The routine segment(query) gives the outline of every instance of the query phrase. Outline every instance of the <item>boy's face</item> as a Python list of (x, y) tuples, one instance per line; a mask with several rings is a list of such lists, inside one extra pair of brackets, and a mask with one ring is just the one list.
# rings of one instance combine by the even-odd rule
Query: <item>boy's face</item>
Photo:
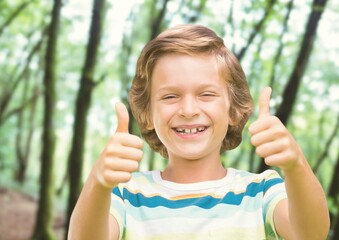
[(169, 158), (180, 158), (190, 160), (202, 159), (220, 155), (220, 150), (222, 142), (225, 137), (230, 122), (229, 115), (229, 101), (226, 83), (220, 77), (216, 60), (214, 56), (204, 55), (192, 56), (177, 54), (173, 54), (162, 57), (155, 66), (152, 77), (151, 100), (151, 117), (152, 125), (148, 127), (155, 130), (159, 138), (167, 149)]

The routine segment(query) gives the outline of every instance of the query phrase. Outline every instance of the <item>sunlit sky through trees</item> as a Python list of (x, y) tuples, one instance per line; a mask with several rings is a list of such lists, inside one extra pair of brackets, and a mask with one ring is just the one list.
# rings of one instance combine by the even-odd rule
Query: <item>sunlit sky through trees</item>
[[(276, 74), (271, 102), (271, 110), (273, 115), (282, 102), (282, 96), (296, 61), (304, 34), (306, 24), (310, 15), (312, 0), (294, 1), (286, 32), (282, 35), (283, 23), (287, 13), (287, 6), (290, 0), (280, 0), (275, 2), (263, 27), (256, 34), (253, 41), (249, 45), (248, 40), (256, 25), (263, 17), (269, 1), (263, 0), (254, 1), (250, 0), (208, 0), (203, 10), (197, 8), (202, 0), (170, 0), (167, 5), (162, 27), (169, 27), (187, 22), (189, 17), (197, 17), (196, 23), (210, 27), (223, 37), (228, 48), (237, 54), (245, 45), (249, 47), (241, 62), (246, 73), (251, 92), (255, 103), (262, 88), (269, 83), (272, 71)], [(96, 158), (115, 129), (117, 124), (114, 107), (115, 103), (126, 97), (128, 85), (134, 74), (136, 62), (142, 48), (150, 38), (151, 24), (165, 1), (145, 0), (107, 0), (107, 11), (104, 21), (104, 27), (94, 74), (95, 82), (104, 75), (104, 80), (95, 87), (89, 112), (87, 117), (88, 125), (86, 140), (86, 162), (83, 176), (86, 176)], [(296, 136), (307, 140), (301, 141), (303, 146), (315, 160), (319, 149), (323, 147), (334, 126), (339, 107), (339, 0), (329, 0), (317, 29), (317, 34), (305, 74), (303, 75), (289, 126)], [(92, 9), (92, 0), (65, 0), (61, 10), (61, 21), (58, 39), (56, 73), (57, 77), (57, 88), (55, 130), (58, 138), (56, 156), (63, 161), (68, 153), (74, 120), (74, 104), (79, 85), (87, 45)], [(49, 23), (52, 2), (46, 1), (32, 2), (11, 25), (1, 37), (0, 61), (2, 65), (3, 85), (17, 66), (23, 67), (33, 44), (39, 41), (42, 35), (42, 28)], [(32, 81), (41, 85), (44, 48), (30, 63), (29, 67)], [(230, 159), (237, 159), (241, 152), (248, 152), (248, 133), (245, 129), (243, 140), (244, 145), (230, 152)], [(42, 103), (40, 99), (33, 141), (40, 142)], [(4, 14), (4, 22), (8, 14), (16, 9), (21, 1), (8, 1), (8, 13)], [(37, 161), (32, 161), (28, 171), (33, 176), (37, 176)], [(62, 179), (65, 168), (60, 166), (56, 172), (58, 185)], [(39, 144), (32, 149), (32, 159), (38, 159), (40, 153)], [(279, 46), (283, 46), (281, 57), (277, 63), (273, 63)], [(15, 132), (15, 118), (12, 118), (6, 130)], [(21, 99), (20, 88), (11, 106), (16, 106)], [(253, 121), (258, 111), (255, 107), (255, 112), (249, 122)], [(332, 150), (329, 158), (334, 157), (337, 150)], [(154, 1), (157, 5), (155, 13), (152, 12)], [(244, 168), (248, 167), (244, 159)], [(148, 167), (147, 162), (142, 167)], [(8, 147), (6, 151), (11, 152)]]
[[(123, 34), (131, 31), (133, 24), (129, 17), (134, 12), (135, 13), (145, 1), (137, 0), (109, 0), (110, 7), (106, 15), (105, 30), (105, 44), (102, 48), (105, 55), (98, 60), (105, 64), (115, 64), (111, 61), (118, 56)], [(339, 68), (339, 17), (336, 13), (335, 9), (339, 10), (339, 1), (330, 0), (327, 7), (334, 11), (325, 11), (320, 22), (314, 49), (321, 48), (325, 53), (326, 58)], [(87, 40), (89, 24), (91, 19), (91, 8), (92, 1), (73, 0), (69, 0), (62, 10), (63, 18), (72, 19), (73, 31), (67, 37), (70, 42), (85, 44)], [(283, 37), (285, 42), (296, 41), (296, 33), (303, 33), (310, 9), (306, 6), (305, 1), (295, 1), (294, 6), (297, 10), (292, 11), (289, 23), (290, 32)], [(213, 10), (213, 21), (218, 22), (225, 22), (229, 13), (229, 4), (233, 1), (208, 0), (207, 7)], [(330, 102), (326, 99), (320, 99), (316, 98), (308, 100), (315, 101), (314, 107), (321, 110), (327, 107), (335, 108), (339, 112), (339, 107), (332, 104), (339, 101), (339, 85), (333, 85), (328, 91)], [(234, 1), (234, 20), (239, 26), (241, 20), (245, 18), (249, 21), (259, 20), (261, 15), (254, 15), (250, 10), (247, 14), (243, 10), (243, 5), (249, 5), (250, 1)], [(309, 88), (317, 91), (324, 92), (327, 88), (327, 84), (321, 81), (323, 73), (319, 70), (315, 70), (305, 78), (305, 82), (309, 84)], [(237, 49), (244, 45), (246, 40), (240, 31), (231, 36), (229, 27), (225, 23), (225, 43), (230, 48), (234, 46)], [(269, 41), (261, 53), (262, 58), (271, 58), (276, 50), (274, 41), (271, 47)], [(270, 26), (267, 30), (267, 32), (279, 34), (280, 30), (280, 23), (275, 21), (270, 21)], [(167, 8), (167, 12), (177, 12), (181, 1), (169, 1)], [(182, 23), (182, 20), (179, 15), (175, 15), (170, 21), (170, 26)], [(198, 23), (207, 25), (210, 20), (211, 16), (206, 17), (202, 16)], [(250, 67), (250, 60), (245, 59), (242, 63), (245, 71)], [(88, 119), (95, 122), (94, 126), (100, 126), (100, 122), (93, 116)], [(118, 95), (109, 100), (112, 106), (118, 99)], [(69, 114), (67, 122), (72, 123), (72, 116)], [(132, 74), (134, 70), (133, 63), (129, 68)], [(302, 111), (303, 105), (298, 104), (296, 107)], [(290, 49), (285, 49), (285, 54), (289, 54)], [(58, 106), (62, 107), (63, 103), (59, 101)], [(184, 8), (180, 11), (189, 11)], [(271, 104), (275, 104), (274, 98)], [(112, 118), (113, 123), (116, 118)], [(289, 2), (285, 0), (283, 2)]]

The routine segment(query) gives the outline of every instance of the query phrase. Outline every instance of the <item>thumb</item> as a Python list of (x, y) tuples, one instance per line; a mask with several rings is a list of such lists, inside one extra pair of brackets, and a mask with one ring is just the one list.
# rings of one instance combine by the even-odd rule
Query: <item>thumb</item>
[(271, 115), (270, 114), (270, 99), (272, 91), (271, 87), (266, 86), (262, 91), (259, 98), (259, 118), (267, 116)]
[(124, 132), (128, 133), (129, 118), (129, 114), (127, 109), (125, 105), (124, 104), (119, 102), (120, 103), (116, 103), (115, 108), (117, 116), (118, 123), (117, 127), (116, 132)]

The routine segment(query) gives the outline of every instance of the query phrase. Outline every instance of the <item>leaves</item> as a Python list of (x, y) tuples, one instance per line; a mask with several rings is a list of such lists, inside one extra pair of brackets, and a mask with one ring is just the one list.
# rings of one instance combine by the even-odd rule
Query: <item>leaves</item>
[[(302, 40), (306, 24), (312, 9), (310, 1), (295, 1), (291, 0), (277, 1), (268, 0), (254, 1), (204, 1), (156, 1), (152, 0), (136, 1), (115, 0), (107, 5), (102, 39), (96, 62), (96, 67), (91, 74), (93, 82), (101, 82), (94, 88), (91, 107), (87, 116), (88, 128), (84, 137), (86, 141), (83, 176), (87, 176), (89, 170), (116, 126), (114, 111), (114, 103), (126, 98), (129, 85), (134, 75), (136, 60), (144, 44), (166, 27), (178, 24), (192, 22), (209, 26), (222, 36), (227, 46), (240, 56), (242, 65), (246, 73), (252, 94), (256, 103), (261, 89), (271, 81), (273, 89), (271, 109), (273, 113), (283, 101), (282, 94), (293, 69)], [(38, 137), (41, 133), (43, 113), (41, 108), (43, 87), (42, 83), (44, 66), (49, 63), (43, 58), (46, 48), (46, 27), (51, 20), (52, 1), (34, 1), (14, 0), (0, 2), (0, 111), (5, 118), (0, 123), (0, 181), (16, 174), (20, 163), (15, 154), (15, 137), (18, 130), (20, 114), (24, 116), (20, 125), (24, 132), (29, 133), (33, 125), (33, 135), (28, 158), (28, 171), (27, 178), (37, 184), (38, 172), (31, 169), (38, 166), (41, 143)], [(315, 165), (320, 155), (324, 151), (336, 125), (339, 102), (338, 63), (339, 55), (338, 34), (339, 6), (335, 1), (329, 1), (326, 8), (315, 7), (315, 9), (324, 11), (314, 41), (314, 48), (310, 55), (305, 55), (309, 63), (305, 70), (289, 121), (287, 126), (300, 144), (311, 166)], [(54, 155), (57, 160), (56, 183), (61, 183), (67, 170), (67, 160), (74, 122), (74, 107), (82, 69), (84, 64), (91, 17), (91, 1), (64, 0), (58, 39), (59, 46), (56, 58), (57, 73), (56, 88), (56, 103), (53, 127), (57, 135), (56, 150)], [(252, 154), (247, 128), (245, 128), (242, 143), (239, 147), (223, 156), (223, 161), (226, 165), (254, 171), (260, 164), (260, 160)], [(325, 189), (328, 189), (337, 159), (339, 139), (335, 136), (326, 152), (326, 156), (319, 167), (317, 174)], [(141, 161), (141, 169), (146, 170), (151, 167), (163, 169), (167, 161), (145, 146), (145, 161)], [(33, 99), (37, 101), (34, 118), (29, 118)], [(133, 122), (133, 131), (138, 132), (136, 124)], [(255, 112), (249, 123), (256, 118)], [(26, 102), (22, 102), (24, 91)]]

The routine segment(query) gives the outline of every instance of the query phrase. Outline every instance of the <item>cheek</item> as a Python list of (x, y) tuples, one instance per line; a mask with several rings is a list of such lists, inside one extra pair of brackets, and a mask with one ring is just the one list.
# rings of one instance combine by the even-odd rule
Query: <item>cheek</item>
[(155, 108), (154, 110), (153, 108), (152, 119), (153, 123), (153, 127), (157, 129), (160, 128), (162, 128), (166, 123), (168, 118), (167, 114), (169, 113), (165, 111), (161, 108)]
[(220, 124), (219, 123), (220, 128), (222, 128), (221, 132), (222, 130), (222, 132), (225, 131), (226, 133), (229, 126), (231, 123), (230, 118), (229, 120), (229, 116), (227, 112), (223, 113), (225, 114), (220, 114), (219, 118)]

